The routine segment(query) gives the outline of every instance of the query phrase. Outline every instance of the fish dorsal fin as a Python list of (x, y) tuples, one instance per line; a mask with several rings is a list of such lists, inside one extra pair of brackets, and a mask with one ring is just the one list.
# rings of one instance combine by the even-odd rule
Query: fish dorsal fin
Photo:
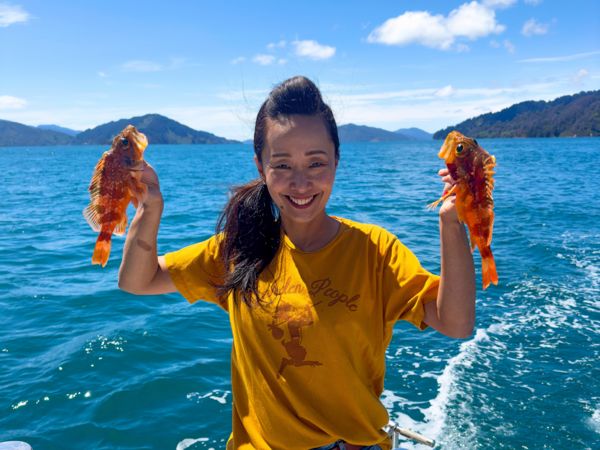
[(495, 173), (494, 169), (496, 164), (496, 160), (494, 156), (490, 155), (486, 160), (484, 164), (485, 181), (485, 185), (486, 193), (489, 198), (492, 198), (492, 191), (494, 187), (495, 182), (493, 176)]

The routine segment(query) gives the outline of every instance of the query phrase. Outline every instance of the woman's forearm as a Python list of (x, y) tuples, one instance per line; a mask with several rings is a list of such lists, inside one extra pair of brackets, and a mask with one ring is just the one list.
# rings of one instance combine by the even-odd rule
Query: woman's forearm
[(444, 222), (440, 217), (441, 277), (437, 302), (437, 315), (447, 334), (457, 337), (468, 337), (472, 332), (475, 320), (475, 279), (473, 258), (470, 250), (464, 225), (457, 221)]
[(163, 207), (162, 203), (149, 206), (140, 205), (130, 225), (124, 246), (123, 256), (119, 272), (119, 287), (124, 290), (133, 293), (140, 291), (152, 281), (158, 269), (157, 238)]

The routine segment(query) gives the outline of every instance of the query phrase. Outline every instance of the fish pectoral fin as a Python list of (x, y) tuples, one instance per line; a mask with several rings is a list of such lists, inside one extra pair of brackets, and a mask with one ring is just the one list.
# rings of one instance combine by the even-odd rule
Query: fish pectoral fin
[(145, 169), (146, 163), (144, 160), (134, 161), (130, 166), (129, 164), (129, 169), (130, 171), (139, 172), (143, 171)]
[(113, 232), (113, 234), (120, 236), (124, 235), (125, 233), (128, 222), (128, 219), (126, 214), (125, 213), (121, 221), (116, 226)]
[(142, 196), (146, 194), (148, 189), (146, 184), (132, 177), (130, 186), (131, 200), (136, 210), (139, 204), (139, 200)]
[(99, 223), (99, 214), (98, 214), (94, 203), (90, 203), (83, 211), (83, 215), (87, 222), (90, 226), (95, 232), (101, 232), (101, 227)]
[(433, 210), (434, 209), (441, 203), (445, 200), (452, 195), (456, 193), (457, 187), (456, 183), (451, 189), (446, 192), (437, 200), (427, 205), (427, 209)]

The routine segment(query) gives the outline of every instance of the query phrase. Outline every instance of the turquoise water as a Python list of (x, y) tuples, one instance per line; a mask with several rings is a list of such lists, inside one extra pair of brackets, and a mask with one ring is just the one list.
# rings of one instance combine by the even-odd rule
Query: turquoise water
[[(88, 201), (87, 187), (95, 164), (105, 147), (0, 148), (0, 440), (26, 440), (37, 449), (222, 449), (230, 431), (231, 389), (229, 378), (230, 333), (226, 314), (216, 307), (200, 302), (191, 307), (179, 294), (142, 297), (127, 294), (117, 289), (117, 274), (124, 240), (116, 236), (108, 265), (103, 269), (89, 264), (96, 236), (80, 214)], [(493, 247), (501, 283), (481, 292), (478, 254), (478, 315), (474, 337), (464, 341), (448, 339), (431, 330), (420, 332), (407, 323), (398, 323), (387, 357), (388, 369), (383, 400), (396, 421), (437, 440), (441, 449), (538, 448), (600, 448), (600, 237), (597, 170), (600, 159), (600, 139), (506, 139), (480, 142), (497, 157), (496, 220)], [(330, 213), (382, 225), (398, 235), (431, 271), (439, 271), (437, 215), (424, 207), (438, 196), (441, 188), (436, 172), (443, 165), (436, 155), (440, 142), (344, 144), (336, 184), (330, 203)], [(164, 253), (206, 238), (212, 231), (230, 185), (244, 182), (255, 176), (250, 146), (155, 146), (148, 147), (146, 158), (158, 171), (166, 205), (159, 234), (159, 252)], [(406, 443), (402, 448), (425, 448)]]

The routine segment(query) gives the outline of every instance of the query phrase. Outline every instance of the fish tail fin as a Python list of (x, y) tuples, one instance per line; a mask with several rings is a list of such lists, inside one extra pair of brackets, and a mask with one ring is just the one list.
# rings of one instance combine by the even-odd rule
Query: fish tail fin
[(482, 269), (483, 289), (486, 289), (490, 283), (497, 285), (498, 283), (498, 278), (495, 261), (490, 246), (484, 248), (481, 252), (482, 264)]
[(101, 264), (103, 268), (106, 265), (109, 258), (111, 247), (111, 233), (106, 230), (102, 230), (99, 235), (96, 243), (92, 257), (92, 264)]

